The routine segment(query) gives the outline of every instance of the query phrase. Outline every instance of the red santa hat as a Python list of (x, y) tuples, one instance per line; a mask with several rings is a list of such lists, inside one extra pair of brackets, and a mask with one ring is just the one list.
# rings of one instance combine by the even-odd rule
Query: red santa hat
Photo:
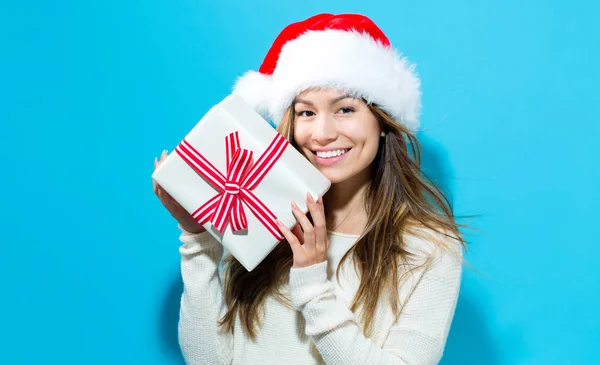
[(291, 105), (296, 96), (306, 89), (317, 87), (332, 87), (343, 90), (353, 96), (363, 98), (369, 103), (376, 104), (408, 129), (414, 132), (419, 128), (420, 94), (420, 81), (414, 69), (414, 65), (392, 48), (388, 39), (373, 21), (363, 15), (351, 14), (334, 15), (330, 14), (320, 14), (302, 21), (287, 25), (275, 40), (258, 71), (249, 71), (237, 80), (233, 91), (239, 95), (249, 103), (263, 116), (278, 125), (286, 111)]

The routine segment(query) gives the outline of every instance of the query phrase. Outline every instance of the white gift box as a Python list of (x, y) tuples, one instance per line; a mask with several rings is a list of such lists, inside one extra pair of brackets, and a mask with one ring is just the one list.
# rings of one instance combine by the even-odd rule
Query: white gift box
[[(307, 212), (306, 197), (308, 192), (315, 198), (325, 193), (330, 187), (330, 182), (303, 156), (290, 144), (285, 147), (276, 161), (263, 156), (271, 156), (274, 149), (287, 141), (238, 95), (231, 94), (218, 104), (211, 108), (177, 147), (154, 172), (152, 178), (192, 215), (201, 214), (198, 209), (210, 201), (219, 202), (221, 194), (227, 197), (220, 212), (230, 212), (226, 207), (228, 200), (238, 199), (246, 217), (247, 229), (233, 231), (239, 224), (239, 220), (230, 221), (225, 225), (222, 234), (210, 221), (201, 224), (250, 272), (280, 243), (281, 234), (277, 228), (274, 234), (272, 225), (264, 222), (271, 221), (268, 213), (263, 213), (256, 199), (264, 205), (289, 229), (297, 223), (291, 209), (291, 202), (295, 201), (303, 212)], [(226, 157), (226, 138), (236, 132), (239, 139), (239, 148), (253, 152), (251, 167), (245, 175), (250, 174), (255, 166), (261, 165), (260, 161), (270, 161), (271, 168), (254, 188), (247, 182), (244, 194), (237, 191), (238, 185), (230, 183), (222, 190), (212, 178), (202, 176), (194, 169), (208, 160), (222, 176), (227, 176), (227, 162), (234, 156)], [(237, 165), (230, 164), (234, 170), (243, 164), (239, 161)], [(275, 140), (280, 142), (275, 148), (267, 149), (274, 146)], [(204, 167), (204, 171), (215, 171)]]

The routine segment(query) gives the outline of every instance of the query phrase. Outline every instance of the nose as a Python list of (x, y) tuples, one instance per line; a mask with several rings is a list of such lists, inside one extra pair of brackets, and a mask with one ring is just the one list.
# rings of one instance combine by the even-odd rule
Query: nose
[(338, 136), (337, 127), (335, 121), (328, 113), (320, 113), (317, 117), (314, 124), (313, 136), (313, 140), (320, 145), (325, 146), (332, 142), (336, 140)]

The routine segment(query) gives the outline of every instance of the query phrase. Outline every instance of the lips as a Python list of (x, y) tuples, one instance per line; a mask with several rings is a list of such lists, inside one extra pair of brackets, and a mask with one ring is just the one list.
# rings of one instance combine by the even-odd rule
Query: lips
[(325, 166), (329, 166), (334, 165), (344, 160), (350, 151), (351, 147), (350, 149), (332, 149), (325, 151), (313, 151), (314, 159), (317, 165)]
[(318, 151), (314, 152), (318, 157), (323, 158), (330, 158), (337, 157), (343, 155), (349, 151), (351, 149), (335, 149), (337, 150), (322, 151)]

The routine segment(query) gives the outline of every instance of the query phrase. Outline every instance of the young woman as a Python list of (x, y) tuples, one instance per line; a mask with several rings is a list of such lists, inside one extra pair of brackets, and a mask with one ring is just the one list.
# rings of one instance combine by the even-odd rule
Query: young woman
[[(154, 189), (161, 201), (179, 223), (182, 279), (184, 283), (179, 322), (179, 340), (186, 362), (195, 364), (437, 364), (442, 355), (459, 293), (464, 243), (448, 201), (437, 187), (426, 179), (421, 171), (419, 142), (414, 134), (417, 129), (420, 100), (420, 83), (411, 64), (392, 49), (386, 36), (371, 20), (363, 16), (321, 14), (286, 27), (275, 41), (258, 72), (250, 71), (238, 80), (234, 90), (277, 125), (280, 133), (333, 183), (324, 197), (307, 196), (308, 216), (299, 210), (293, 201), (290, 207), (299, 224), (292, 230), (279, 226), (286, 239), (253, 272), (248, 272), (155, 182)], [(164, 152), (155, 167), (167, 156)]]

